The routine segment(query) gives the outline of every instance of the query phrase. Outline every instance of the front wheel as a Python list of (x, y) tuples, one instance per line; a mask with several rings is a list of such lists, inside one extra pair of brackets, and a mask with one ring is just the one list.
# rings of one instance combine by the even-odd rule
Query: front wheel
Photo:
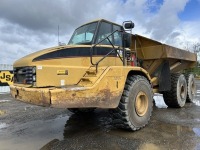
[(110, 112), (113, 119), (113, 124), (117, 127), (134, 131), (139, 129), (145, 126), (148, 122), (150, 118), (152, 112), (153, 100), (153, 96), (152, 89), (149, 82), (145, 77), (139, 75), (135, 75), (133, 76), (129, 76), (127, 79), (123, 93), (119, 104), (117, 108), (115, 109), (111, 109)]

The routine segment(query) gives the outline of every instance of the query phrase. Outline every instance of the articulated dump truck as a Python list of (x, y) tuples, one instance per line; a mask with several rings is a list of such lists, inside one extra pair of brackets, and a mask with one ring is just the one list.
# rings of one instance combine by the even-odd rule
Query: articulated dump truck
[(54, 47), (46, 49), (33, 53), (18, 60), (14, 64), (14, 84), (10, 86), (12, 96), (16, 99), (37, 105), (69, 109), (71, 112), (78, 113), (92, 112), (96, 108), (101, 108), (108, 109), (113, 119), (113, 124), (117, 127), (134, 131), (144, 127), (148, 122), (151, 116), (153, 105), (153, 97), (154, 93), (159, 93), (163, 94), (164, 100), (168, 107), (180, 108), (184, 106), (186, 102), (193, 102), (195, 91), (195, 84), (194, 75), (190, 73), (185, 74), (185, 70), (196, 65), (197, 58), (196, 54), (170, 46), (166, 45), (154, 40), (146, 38), (140, 35), (132, 34), (132, 29), (134, 25), (131, 21), (127, 21), (120, 25), (114, 23), (106, 20), (101, 19), (82, 25), (75, 30), (67, 45)]

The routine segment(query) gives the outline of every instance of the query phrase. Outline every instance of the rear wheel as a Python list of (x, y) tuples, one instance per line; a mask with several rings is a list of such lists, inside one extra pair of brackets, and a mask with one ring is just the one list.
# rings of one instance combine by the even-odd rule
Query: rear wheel
[(166, 104), (168, 107), (177, 108), (183, 107), (185, 104), (187, 96), (187, 83), (184, 75), (182, 74), (172, 74), (171, 77), (171, 90), (169, 91), (163, 92), (163, 94), (164, 100)]
[(195, 96), (196, 90), (195, 79), (193, 74), (186, 74), (185, 77), (186, 77), (187, 85), (187, 97), (186, 101), (189, 102), (193, 102)]
[(139, 75), (134, 75), (136, 76), (132, 76), (128, 77), (125, 86), (120, 102), (117, 108), (115, 109), (110, 109), (110, 112), (113, 119), (113, 124), (117, 127), (121, 128), (136, 131), (134, 130), (138, 130), (143, 127), (147, 124), (150, 118), (152, 110), (153, 102), (153, 96), (152, 89), (148, 80), (144, 77)]

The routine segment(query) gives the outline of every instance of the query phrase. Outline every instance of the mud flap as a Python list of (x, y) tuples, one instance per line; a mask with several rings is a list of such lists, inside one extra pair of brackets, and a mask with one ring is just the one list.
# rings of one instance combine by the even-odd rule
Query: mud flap
[(167, 91), (171, 90), (171, 79), (170, 68), (169, 63), (168, 61), (164, 61), (166, 62), (162, 62), (164, 63), (162, 64), (159, 76), (159, 92)]

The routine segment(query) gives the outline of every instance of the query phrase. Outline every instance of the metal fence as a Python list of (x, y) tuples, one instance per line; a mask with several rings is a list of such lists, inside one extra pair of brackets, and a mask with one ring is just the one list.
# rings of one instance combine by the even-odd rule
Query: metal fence
[(9, 85), (13, 84), (13, 65), (7, 64), (0, 64), (0, 93), (6, 93), (10, 91)]

